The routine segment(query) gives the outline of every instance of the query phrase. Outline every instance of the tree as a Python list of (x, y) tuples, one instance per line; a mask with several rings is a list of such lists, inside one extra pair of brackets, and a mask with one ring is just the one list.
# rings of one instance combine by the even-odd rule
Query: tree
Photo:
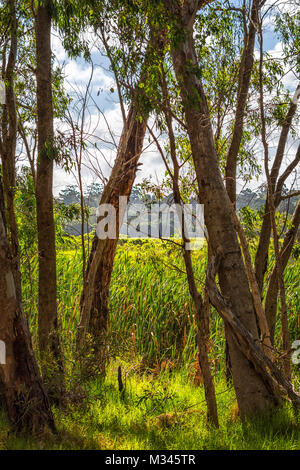
[(20, 263), (18, 233), (14, 207), (15, 204), (14, 197), (16, 182), (16, 174), (15, 161), (17, 134), (17, 120), (16, 103), (14, 85), (14, 76), (17, 58), (18, 38), (18, 29), (16, 11), (16, 5), (14, 1), (9, 1), (7, 12), (10, 22), (8, 29), (10, 37), (6, 39), (10, 41), (10, 45), (7, 58), (7, 43), (3, 51), (2, 72), (2, 78), (5, 84), (5, 91), (6, 99), (2, 111), (0, 149), (0, 153), (2, 162), (3, 180), (3, 188), (8, 216), (9, 232), (13, 257), (13, 265), (16, 287), (19, 293), (21, 292)]
[(0, 366), (0, 389), (5, 401), (8, 417), (18, 431), (27, 429), (31, 432), (39, 432), (48, 427), (55, 431), (54, 421), (48, 398), (43, 386), (38, 367), (32, 348), (29, 329), (16, 288), (12, 258), (4, 223), (3, 215), (1, 212), (0, 217), (0, 302), (1, 316), (0, 331), (1, 339), (6, 345), (6, 364)]
[[(164, 34), (160, 34), (155, 27), (150, 27), (150, 38), (146, 50), (139, 77), (134, 89), (130, 88), (130, 108), (126, 117), (121, 93), (120, 95), (124, 125), (118, 148), (116, 159), (108, 182), (104, 188), (99, 205), (110, 204), (115, 208), (117, 220), (116, 237), (112, 238), (100, 239), (95, 235), (87, 268), (84, 287), (81, 299), (81, 313), (79, 327), (78, 345), (82, 347), (86, 332), (91, 333), (97, 351), (100, 371), (104, 373), (106, 358), (105, 338), (109, 323), (109, 313), (108, 308), (109, 288), (120, 228), (119, 223), (120, 208), (119, 199), (122, 195), (128, 202), (135, 178), (139, 159), (143, 149), (144, 138), (146, 133), (147, 123), (152, 108), (151, 98), (153, 91), (149, 82), (155, 82), (157, 65), (159, 64), (164, 53)], [(116, 64), (111, 57), (112, 66), (120, 91), (120, 80), (116, 72)], [(102, 40), (106, 46), (106, 50), (111, 54), (102, 29)], [(144, 89), (147, 84), (149, 97)], [(99, 216), (97, 222), (104, 216)]]
[(38, 3), (35, 22), (36, 42), (36, 51), (37, 115), (38, 145), (38, 160), (37, 165), (36, 188), (38, 241), (39, 259), (39, 347), (42, 355), (51, 354), (57, 363), (58, 369), (62, 374), (62, 362), (58, 330), (57, 309), (56, 251), (55, 246), (55, 229), (53, 211), (53, 166), (57, 150), (54, 141), (53, 117), (51, 58), (51, 0)]
[[(291, 102), (287, 114), (281, 127), (281, 131), (276, 153), (274, 161), (270, 171), (270, 182), (272, 191), (275, 195), (274, 200), (274, 207), (277, 209), (281, 201), (283, 185), (286, 180), (300, 161), (300, 152), (298, 151), (294, 159), (278, 180), (279, 172), (283, 161), (284, 153), (290, 128), (297, 109), (297, 102)], [(268, 251), (270, 242), (272, 226), (271, 225), (269, 204), (268, 199), (266, 199), (263, 222), (259, 238), (259, 243), (255, 259), (255, 265), (257, 281), (261, 292), (262, 292), (263, 286), (264, 276), (266, 272), (268, 263)]]
[[(212, 130), (207, 101), (201, 82), (197, 57), (195, 51), (193, 32), (193, 27), (197, 10), (203, 6), (203, 1), (185, 1), (182, 6), (179, 2), (172, 2), (164, 0), (165, 10), (172, 33), (171, 50), (174, 68), (178, 82), (184, 108), (188, 135), (189, 135), (197, 179), (200, 199), (205, 209), (205, 221), (213, 254), (219, 258), (218, 272), (221, 291), (230, 301), (231, 307), (237, 317), (252, 335), (254, 339), (258, 339), (258, 333), (256, 323), (256, 316), (240, 249), (231, 213), (231, 204), (223, 184), (215, 150)], [(269, 408), (274, 406), (279, 402), (275, 391), (269, 388), (267, 381), (255, 368), (237, 344), (231, 327), (226, 321), (225, 325), (231, 360), (233, 380), (240, 412), (242, 416), (265, 412)]]
[(261, 2), (256, 0), (252, 2), (251, 12), (248, 26), (246, 23), (246, 18), (245, 3), (243, 8), (244, 32), (244, 47), (239, 67), (238, 84), (238, 93), (236, 103), (236, 107), (233, 131), (230, 145), (226, 159), (226, 188), (231, 201), (235, 206), (236, 202), (236, 184), (238, 157), (242, 139), (244, 126), (243, 124), (251, 77), (254, 61), (254, 50), (256, 33), (258, 21), (258, 11), (263, 5), (264, 1)]
[[(294, 156), (289, 162), (283, 170), (285, 156), (292, 136), (296, 137), (293, 127), (297, 122), (297, 106), (300, 94), (300, 85), (299, 83), (292, 100), (289, 98), (282, 88), (277, 85), (286, 72), (286, 67), (292, 68), (296, 76), (299, 70), (299, 12), (296, 4), (290, 8), (288, 14), (280, 12), (280, 14), (273, 12), (275, 29), (283, 45), (283, 51), (282, 66), (275, 66), (275, 72), (278, 67), (279, 69), (275, 77), (275, 85), (271, 88), (277, 95), (279, 87), (279, 99), (274, 99), (271, 107), (266, 104), (266, 134), (274, 134), (272, 123), (276, 126), (276, 130), (279, 134), (275, 156), (272, 164), (270, 168), (270, 174), (269, 189), (273, 195), (274, 211), (278, 209), (284, 195), (284, 185), (293, 172), (299, 164), (300, 160), (300, 154), (299, 147)], [(258, 284), (261, 292), (263, 291), (264, 279), (268, 265), (268, 253), (271, 239), (272, 225), (270, 213), (269, 198), (266, 198), (264, 212), (264, 216), (259, 238), (259, 242), (255, 258), (255, 270)], [(269, 89), (269, 82), (267, 74), (272, 77), (274, 72), (270, 74), (266, 69), (268, 62), (268, 54), (264, 53), (262, 58), (263, 92), (265, 88)], [(262, 28), (264, 19), (262, 16), (261, 23)]]
[[(17, 133), (17, 123), (14, 87), (14, 76), (17, 54), (18, 36), (16, 6), (15, 1), (10, 1), (8, 7), (10, 18), (9, 30), (10, 34), (10, 47), (7, 66), (3, 70), (6, 86), (6, 104), (2, 112), (2, 122), (0, 146), (5, 186), (4, 191), (0, 181), (0, 308), (1, 313), (0, 324), (0, 336), (5, 345), (5, 363), (0, 365), (0, 388), (6, 407), (8, 416), (14, 427), (18, 430), (26, 428), (34, 432), (41, 431), (47, 426), (55, 430), (53, 417), (48, 399), (42, 383), (37, 363), (33, 352), (29, 327), (22, 308), (18, 236), (14, 205), (14, 196), (16, 175), (15, 164), (15, 156)], [(11, 245), (9, 242), (5, 220), (5, 207), (7, 211), (9, 220)], [(4, 51), (3, 63), (5, 64), (6, 51)]]
[[(162, 72), (161, 85), (163, 98), (162, 111), (164, 118), (169, 140), (169, 152), (171, 159), (172, 165), (168, 163), (167, 159), (161, 146), (151, 131), (159, 151), (165, 164), (167, 172), (171, 180), (174, 202), (181, 210), (178, 215), (181, 221), (182, 237), (182, 249), (189, 289), (195, 307), (197, 328), (197, 335), (198, 357), (204, 384), (205, 395), (207, 406), (207, 417), (208, 421), (218, 427), (219, 423), (215, 390), (213, 379), (210, 369), (208, 350), (209, 330), (209, 314), (207, 305), (198, 289), (194, 273), (191, 253), (188, 247), (190, 241), (186, 233), (183, 208), (183, 200), (180, 187), (180, 171), (184, 163), (179, 164), (177, 153), (176, 137), (174, 132), (170, 98), (167, 85), (166, 74), (162, 65)], [(204, 292), (205, 298), (208, 298)]]

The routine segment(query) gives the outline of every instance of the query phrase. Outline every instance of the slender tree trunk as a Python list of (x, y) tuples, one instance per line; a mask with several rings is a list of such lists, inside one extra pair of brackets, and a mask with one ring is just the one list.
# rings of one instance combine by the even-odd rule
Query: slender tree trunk
[[(109, 324), (108, 300), (109, 296), (109, 288), (113, 267), (114, 260), (120, 229), (119, 198), (123, 196), (123, 202), (128, 201), (135, 178), (140, 156), (142, 152), (149, 111), (141, 115), (139, 103), (139, 96), (141, 89), (137, 87), (125, 122), (119, 145), (116, 160), (111, 175), (102, 195), (100, 204), (110, 204), (116, 209), (116, 235), (115, 239), (108, 238), (102, 241), (96, 237), (93, 241), (91, 253), (89, 258), (81, 300), (81, 312), (78, 335), (78, 347), (82, 347), (86, 332), (90, 333), (94, 340), (100, 372), (105, 373), (106, 351), (106, 334)], [(143, 83), (147, 81), (149, 61), (153, 60), (152, 54), (154, 50), (155, 60), (164, 54), (165, 32), (161, 31), (157, 32), (155, 28), (151, 28), (151, 37), (145, 54), (145, 58), (139, 82)], [(156, 55), (159, 50), (159, 56)]]
[[(231, 141), (226, 160), (225, 176), (226, 178), (226, 189), (229, 197), (235, 208), (236, 206), (236, 183), (238, 162), (238, 158), (244, 127), (244, 117), (249, 90), (250, 80), (254, 62), (254, 50), (257, 22), (257, 18), (259, 7), (259, 1), (253, 0), (250, 17), (249, 26), (245, 25), (244, 48), (242, 55), (238, 80), (238, 90), (233, 131)], [(225, 348), (226, 378), (228, 383), (232, 379), (231, 368), (231, 362), (229, 354), (229, 347), (226, 339)], [(247, 14), (244, 10), (243, 15)]]
[(16, 182), (15, 173), (15, 157), (17, 133), (17, 118), (14, 87), (14, 76), (17, 54), (17, 25), (15, 3), (13, 0), (9, 0), (9, 5), (11, 22), (10, 31), (10, 48), (6, 68), (3, 72), (3, 78), (5, 82), (6, 101), (3, 106), (2, 115), (2, 136), (0, 148), (3, 176), (3, 187), (8, 219), (8, 223), (14, 275), (17, 291), (21, 295), (21, 284), (20, 269), (19, 248), (18, 233), (14, 207), (15, 203), (14, 199)]
[(53, 208), (53, 164), (55, 151), (54, 146), (53, 113), (51, 71), (51, 28), (50, 1), (39, 2), (36, 15), (36, 45), (37, 65), (36, 69), (37, 91), (37, 106), (38, 150), (37, 175), (36, 188), (37, 214), (39, 261), (39, 326), (38, 330), (39, 338), (39, 346), (42, 356), (46, 353), (52, 355), (61, 370), (62, 369), (61, 354), (58, 331), (57, 310), (56, 250), (55, 245), (55, 230)]
[[(268, 262), (268, 254), (272, 228), (270, 213), (269, 201), (267, 197), (265, 205), (264, 216), (259, 238), (259, 242), (255, 258), (255, 273), (259, 289), (262, 295), (263, 289), (264, 277), (267, 270)], [(279, 191), (277, 190), (276, 185), (285, 150), (287, 139), (291, 125), (297, 109), (297, 104), (293, 102), (290, 105), (285, 122), (283, 123), (275, 157), (270, 174), (270, 180), (272, 192), (274, 193), (274, 205), (276, 210), (280, 202), (282, 186), (282, 184)], [(295, 160), (297, 161), (297, 155)]]
[[(5, 360), (0, 366), (0, 390), (6, 406), (8, 416), (15, 429), (25, 431), (38, 432), (42, 431), (47, 427), (55, 431), (54, 421), (48, 398), (44, 389), (35, 357), (33, 352), (29, 327), (22, 308), (21, 297), (21, 281), (19, 257), (19, 247), (14, 205), (15, 175), (15, 155), (17, 131), (17, 122), (13, 76), (15, 67), (17, 51), (17, 27), (15, 1), (9, 1), (11, 21), (11, 45), (5, 74), (6, 92), (6, 103), (3, 110), (2, 127), (1, 152), (4, 190), (1, 182), (0, 201), (0, 310), (0, 336), (1, 346), (4, 350)], [(11, 247), (8, 240), (4, 215), (4, 195), (5, 197), (9, 224)]]
[[(274, 344), (274, 340), (276, 321), (277, 308), (278, 286), (278, 281), (277, 268), (278, 267), (274, 266), (268, 284), (265, 302), (265, 310), (267, 321), (269, 326), (271, 342)], [(299, 200), (293, 215), (291, 223), (291, 228), (286, 232), (282, 246), (280, 251), (281, 265), (283, 272), (286, 267), (291, 254), (294, 242), (296, 237), (300, 222), (300, 200)]]
[[(164, 0), (165, 5), (171, 13), (171, 20), (180, 33), (179, 39), (172, 46), (172, 54), (175, 71), (181, 92), (199, 189), (199, 197), (205, 208), (205, 220), (213, 253), (220, 255), (219, 279), (221, 290), (230, 300), (233, 309), (240, 320), (254, 338), (258, 340), (258, 335), (255, 312), (241, 253), (230, 210), (230, 202), (223, 184), (214, 146), (213, 135), (206, 98), (201, 83), (194, 70), (198, 66), (193, 37), (193, 25), (199, 2), (195, 1), (181, 7), (178, 1), (174, 2)], [(277, 397), (259, 373), (254, 369), (253, 365), (237, 345), (230, 327), (226, 326), (226, 335), (228, 340), (232, 365), (233, 380), (240, 412), (242, 416), (252, 415), (258, 413), (262, 413), (277, 403)]]
[(260, 107), (262, 134), (262, 140), (264, 151), (264, 163), (267, 180), (267, 191), (268, 203), (270, 210), (270, 217), (273, 235), (275, 257), (276, 261), (276, 265), (278, 285), (280, 294), (281, 308), (282, 337), (284, 357), (283, 360), (283, 368), (285, 375), (288, 380), (291, 380), (290, 349), (290, 340), (288, 322), (288, 316), (282, 265), (281, 260), (278, 235), (275, 217), (275, 197), (273, 189), (274, 185), (272, 182), (268, 166), (269, 158), (269, 148), (267, 140), (266, 127), (266, 122), (264, 108), (263, 79), (263, 39), (261, 26), (260, 24), (259, 38), (260, 50), (259, 73), (259, 84), (260, 100), (259, 98)]
[[(209, 334), (209, 323), (208, 312), (201, 295), (198, 290), (196, 285), (191, 255), (190, 251), (187, 249), (187, 245), (190, 241), (186, 236), (184, 219), (182, 221), (183, 253), (187, 276), (188, 283), (190, 294), (193, 300), (196, 312), (197, 336), (197, 340), (199, 364), (202, 373), (207, 407), (207, 416), (208, 422), (213, 423), (217, 428), (219, 425), (215, 389), (212, 375), (210, 369), (208, 350)], [(159, 147), (168, 172), (172, 179), (173, 187), (173, 195), (175, 204), (182, 208), (182, 201), (179, 184), (180, 167), (177, 159), (176, 142), (172, 122), (171, 108), (167, 85), (164, 70), (162, 70), (162, 88), (164, 100), (164, 104), (163, 109), (168, 131), (170, 146), (170, 153), (173, 166), (173, 173), (171, 171), (160, 146)]]
[(232, 137), (226, 161), (226, 186), (227, 192), (231, 201), (235, 208), (236, 200), (236, 179), (238, 156), (242, 138), (244, 125), (244, 117), (250, 84), (250, 80), (254, 62), (254, 50), (257, 22), (257, 18), (259, 7), (259, 1), (253, 0), (247, 35), (245, 31), (245, 44), (241, 61), (239, 74), (237, 103)]
[[(117, 156), (109, 181), (105, 187), (101, 198), (100, 205), (109, 203), (115, 208), (117, 217), (116, 238), (102, 240), (95, 236), (88, 264), (85, 283), (81, 301), (81, 315), (79, 325), (78, 345), (82, 344), (86, 331), (90, 332), (98, 344), (99, 356), (101, 356), (100, 351), (104, 352), (105, 348), (102, 347), (105, 341), (105, 337), (109, 322), (108, 313), (108, 304), (109, 286), (112, 272), (113, 264), (120, 228), (118, 223), (119, 215), (119, 197), (124, 196), (128, 201), (135, 178), (139, 158), (142, 151), (144, 138), (146, 130), (146, 119), (141, 121), (136, 107), (132, 105), (129, 111), (125, 127), (124, 127), (119, 146)], [(99, 363), (101, 370), (103, 370), (105, 358), (102, 353), (103, 359)]]
[(208, 319), (206, 316), (205, 306), (202, 298), (196, 287), (190, 252), (185, 249), (184, 252), (184, 257), (188, 281), (190, 293), (192, 297), (195, 306), (196, 312), (197, 336), (197, 343), (199, 355), (199, 363), (203, 377), (204, 388), (207, 407), (207, 419), (216, 426), (219, 427), (215, 389), (212, 375), (210, 369), (208, 350), (209, 332), (208, 323)]

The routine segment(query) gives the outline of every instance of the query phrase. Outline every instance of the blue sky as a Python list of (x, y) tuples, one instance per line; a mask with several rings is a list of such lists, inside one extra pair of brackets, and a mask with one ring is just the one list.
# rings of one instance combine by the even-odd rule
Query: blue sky
[[(109, 70), (108, 60), (99, 53), (93, 45), (91, 49), (94, 66), (93, 77), (91, 83), (91, 94), (103, 114), (91, 102), (86, 126), (96, 134), (95, 140), (99, 139), (97, 148), (101, 147), (101, 153), (95, 148), (91, 148), (89, 160), (85, 161), (83, 169), (83, 178), (85, 186), (93, 182), (99, 182), (100, 170), (104, 176), (108, 178), (116, 153), (116, 146), (112, 144), (103, 144), (103, 140), (108, 141), (113, 141), (107, 127), (107, 122), (113, 133), (116, 145), (122, 131), (122, 119), (117, 94), (110, 89), (115, 88), (113, 76)], [(52, 46), (57, 61), (60, 65), (64, 64), (65, 83), (67, 91), (72, 94), (76, 90), (84, 93), (92, 71), (91, 65), (80, 58), (76, 60), (70, 60), (63, 48), (60, 39), (57, 34), (53, 31)], [(154, 181), (160, 181), (165, 171), (164, 165), (154, 145), (150, 145), (147, 138), (145, 142), (146, 149), (141, 158), (142, 167), (137, 176), (138, 183), (143, 178), (151, 175)], [(272, 19), (272, 15), (265, 24), (264, 47), (274, 58), (280, 58), (282, 53), (282, 44), (274, 33)], [(54, 193), (57, 197), (60, 190), (68, 184), (77, 184), (76, 177), (56, 167), (54, 178)], [(296, 88), (298, 80), (293, 73), (289, 72), (283, 79), (284, 84), (290, 91), (292, 96)], [(271, 154), (276, 145), (277, 136), (273, 137), (270, 143)], [(254, 180), (250, 185), (253, 188), (257, 187), (264, 179), (258, 181)], [(295, 143), (289, 150), (291, 157), (295, 152)], [(238, 190), (243, 187), (240, 183)], [(57, 123), (58, 128), (62, 125)]]

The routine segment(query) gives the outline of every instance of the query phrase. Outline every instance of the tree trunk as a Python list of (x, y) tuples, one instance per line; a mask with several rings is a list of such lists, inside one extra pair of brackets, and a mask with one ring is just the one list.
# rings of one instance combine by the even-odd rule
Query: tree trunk
[[(139, 98), (142, 89), (138, 86), (134, 92), (131, 105), (124, 126), (119, 145), (116, 160), (110, 177), (101, 197), (100, 205), (109, 204), (115, 208), (117, 219), (115, 239), (107, 238), (103, 241), (95, 237), (88, 263), (84, 287), (81, 300), (81, 312), (78, 335), (78, 347), (82, 347), (86, 331), (92, 335), (98, 359), (100, 373), (105, 373), (106, 349), (105, 345), (106, 339), (106, 334), (109, 324), (108, 300), (109, 294), (109, 288), (120, 228), (119, 223), (119, 198), (124, 197), (123, 202), (128, 201), (135, 178), (139, 159), (142, 152), (150, 109), (141, 113)], [(165, 31), (158, 31), (150, 25), (150, 38), (145, 55), (140, 78), (141, 83), (147, 82), (148, 66), (152, 66), (154, 61), (160, 60), (163, 56), (166, 39)]]
[[(272, 227), (270, 215), (270, 210), (268, 198), (266, 199), (263, 222), (260, 233), (259, 242), (255, 258), (255, 272), (259, 289), (262, 294), (263, 291), (264, 277), (267, 270), (268, 262), (268, 253), (271, 235)], [(273, 194), (274, 192), (274, 201), (275, 209), (279, 206), (280, 201), (282, 186), (279, 193), (276, 189), (276, 184), (283, 158), (287, 140), (292, 121), (297, 109), (297, 104), (293, 102), (290, 105), (285, 121), (283, 124), (275, 157), (270, 174), (271, 188)]]
[(254, 62), (254, 49), (259, 6), (259, 1), (253, 0), (247, 36), (245, 33), (245, 44), (240, 65), (238, 89), (237, 103), (232, 137), (226, 161), (226, 186), (227, 192), (232, 203), (236, 206), (236, 179), (238, 156), (243, 133), (244, 121), (244, 117), (250, 84), (250, 80)]
[(91, 333), (96, 343), (98, 351), (100, 371), (104, 371), (105, 355), (105, 337), (109, 322), (108, 309), (108, 303), (109, 287), (120, 228), (118, 223), (119, 213), (119, 197), (124, 196), (128, 201), (135, 178), (139, 158), (142, 151), (144, 138), (146, 130), (146, 119), (140, 120), (137, 109), (133, 104), (130, 108), (125, 127), (124, 127), (119, 146), (116, 160), (109, 180), (104, 189), (101, 199), (100, 204), (111, 204), (116, 210), (117, 219), (116, 238), (102, 240), (95, 236), (88, 264), (84, 289), (82, 293), (81, 306), (81, 315), (79, 325), (78, 345), (83, 344), (85, 332)]
[[(186, 235), (184, 220), (181, 220), (182, 226), (183, 253), (189, 289), (195, 307), (197, 331), (197, 340), (199, 365), (202, 373), (207, 409), (207, 418), (208, 422), (214, 424), (217, 428), (219, 425), (215, 389), (212, 375), (210, 370), (209, 357), (209, 303), (205, 305), (202, 297), (197, 288), (190, 251), (187, 249), (187, 245), (190, 241)], [(182, 201), (179, 184), (180, 168), (177, 157), (176, 142), (173, 126), (169, 93), (164, 70), (163, 69), (162, 89), (164, 101), (163, 111), (164, 113), (169, 136), (170, 150), (170, 154), (173, 166), (173, 174), (168, 164), (161, 148), (161, 153), (168, 172), (172, 180), (174, 202), (182, 209)], [(208, 252), (210, 257), (210, 251), (208, 246)], [(178, 217), (181, 219), (181, 213)], [(206, 297), (208, 292), (205, 292)]]
[[(235, 208), (236, 206), (236, 198), (237, 194), (236, 185), (238, 158), (243, 132), (244, 124), (244, 117), (250, 84), (250, 80), (254, 62), (254, 50), (259, 2), (254, 0), (252, 5), (250, 19), (248, 27), (248, 32), (245, 31), (245, 35), (244, 39), (245, 43), (240, 66), (238, 82), (238, 92), (233, 131), (230, 145), (226, 159), (225, 178), (226, 176), (226, 189), (229, 197)], [(229, 354), (229, 347), (226, 339), (225, 350), (225, 355), (226, 377), (227, 382), (232, 381), (231, 362)]]
[(55, 230), (53, 210), (53, 164), (55, 152), (54, 143), (51, 67), (51, 29), (50, 0), (39, 4), (36, 15), (36, 45), (37, 65), (36, 69), (37, 91), (37, 113), (38, 147), (37, 177), (36, 186), (37, 217), (39, 262), (39, 321), (38, 330), (40, 351), (42, 355), (49, 354), (54, 358), (60, 370), (62, 369), (61, 354), (58, 331), (57, 312), (56, 254), (55, 243)]
[(257, 341), (232, 310), (228, 301), (221, 293), (218, 288), (215, 281), (215, 277), (220, 261), (220, 257), (218, 256), (213, 258), (213, 262), (208, 264), (207, 269), (206, 284), (210, 300), (225, 322), (230, 328), (235, 342), (239, 350), (243, 351), (244, 355), (251, 363), (264, 382), (269, 391), (274, 397), (274, 404), (282, 402), (280, 397), (284, 397), (292, 402), (296, 413), (299, 409), (300, 405), (300, 396), (294, 391), (292, 383), (285, 377), (274, 363), (263, 351)]
[[(199, 2), (189, 2), (188, 6), (181, 7), (179, 1), (164, 0), (165, 5), (172, 15), (172, 26), (177, 28), (181, 33), (175, 44), (172, 45), (172, 54), (175, 71), (181, 92), (199, 189), (199, 195), (205, 209), (205, 220), (213, 253), (220, 256), (219, 278), (221, 290), (230, 300), (233, 309), (240, 320), (254, 338), (258, 340), (255, 312), (241, 253), (230, 211), (230, 201), (223, 184), (214, 146), (213, 135), (206, 98), (200, 81), (195, 71), (198, 67), (193, 38), (193, 25)], [(265, 412), (268, 408), (277, 404), (277, 397), (238, 346), (228, 325), (226, 325), (226, 335), (228, 340), (231, 359), (233, 380), (240, 412), (244, 416)]]
[(217, 427), (219, 426), (215, 389), (212, 375), (210, 369), (208, 350), (209, 333), (208, 322), (208, 318), (206, 318), (205, 306), (202, 298), (196, 287), (190, 252), (184, 249), (184, 257), (190, 293), (192, 297), (195, 306), (196, 312), (197, 336), (197, 342), (199, 357), (199, 363), (203, 377), (205, 396), (207, 407), (207, 419)]
[[(270, 278), (267, 290), (265, 304), (265, 310), (267, 321), (269, 326), (271, 342), (274, 344), (274, 340), (276, 321), (277, 307), (278, 285), (278, 279), (276, 266), (274, 266)], [(284, 270), (290, 257), (299, 226), (300, 222), (300, 200), (299, 200), (293, 215), (291, 223), (291, 228), (286, 232), (282, 246), (280, 251), (281, 265), (284, 272)]]
[(40, 432), (47, 426), (55, 430), (53, 418), (48, 398), (43, 387), (38, 367), (33, 352), (28, 324), (22, 309), (21, 300), (17, 291), (14, 278), (12, 258), (4, 224), (3, 216), (0, 212), (0, 310), (1, 314), (0, 321), (0, 340), (5, 344), (6, 354), (5, 364), (0, 365), (1, 392), (4, 397), (9, 419), (18, 431), (26, 429), (35, 432)]
[(14, 207), (15, 203), (14, 199), (16, 182), (15, 173), (15, 157), (17, 133), (17, 118), (14, 87), (14, 76), (17, 54), (17, 25), (15, 3), (13, 0), (9, 0), (9, 7), (11, 20), (10, 43), (10, 47), (7, 65), (5, 70), (3, 70), (3, 78), (5, 82), (5, 88), (6, 100), (2, 112), (2, 137), (0, 149), (2, 163), (3, 181), (3, 187), (8, 219), (9, 234), (15, 282), (18, 294), (21, 294), (21, 284), (18, 233)]
[(275, 198), (273, 188), (275, 184), (272, 183), (269, 170), (269, 146), (267, 140), (266, 124), (264, 104), (263, 71), (263, 39), (262, 30), (260, 24), (259, 35), (260, 56), (259, 65), (259, 100), (261, 124), (261, 128), (262, 142), (264, 150), (264, 162), (265, 172), (267, 179), (267, 195), (270, 212), (270, 217), (273, 235), (273, 240), (277, 274), (278, 285), (280, 294), (281, 310), (282, 338), (284, 358), (283, 359), (283, 369), (286, 377), (290, 382), (291, 378), (290, 349), (290, 339), (288, 321), (288, 316), (286, 300), (285, 289), (279, 244), (279, 237), (277, 232), (277, 228), (275, 216)]

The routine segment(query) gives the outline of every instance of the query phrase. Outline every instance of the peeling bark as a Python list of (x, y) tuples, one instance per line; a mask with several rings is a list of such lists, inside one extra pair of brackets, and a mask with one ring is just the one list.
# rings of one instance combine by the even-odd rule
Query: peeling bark
[[(140, 90), (138, 86), (134, 93), (128, 115), (122, 133), (114, 166), (108, 182), (104, 189), (101, 199), (100, 204), (110, 204), (115, 208), (117, 217), (116, 238), (101, 240), (95, 237), (88, 263), (81, 300), (81, 311), (79, 324), (77, 345), (80, 349), (83, 345), (86, 332), (90, 333), (94, 341), (100, 372), (105, 373), (106, 351), (106, 333), (109, 326), (109, 313), (108, 308), (109, 288), (120, 229), (119, 223), (120, 219), (119, 214), (119, 197), (124, 196), (123, 200), (128, 201), (135, 178), (139, 160), (142, 152), (149, 111), (142, 115), (139, 104), (139, 96)], [(147, 80), (147, 63), (153, 49), (164, 55), (165, 31), (155, 31), (154, 27), (151, 31), (151, 38), (146, 52), (144, 64), (140, 79), (142, 83)]]
[[(99, 344), (99, 350), (105, 341), (105, 337), (109, 322), (108, 311), (108, 303), (109, 287), (112, 271), (114, 258), (119, 235), (119, 227), (117, 223), (116, 231), (117, 239), (109, 239), (101, 240), (95, 236), (88, 264), (86, 276), (86, 280), (82, 294), (81, 305), (81, 312), (78, 335), (78, 344), (82, 345), (86, 331), (90, 332)], [(139, 158), (141, 154), (146, 130), (146, 123), (144, 118), (141, 122), (136, 106), (132, 105), (128, 114), (127, 121), (122, 134), (115, 163), (109, 180), (104, 189), (101, 199), (100, 204), (112, 204), (116, 210), (117, 220), (119, 219), (119, 197), (123, 196), (128, 200), (135, 178)], [(103, 371), (103, 364), (99, 364), (100, 367)]]
[[(180, 3), (164, 0), (166, 8), (171, 16), (170, 21), (181, 33), (172, 47), (172, 53), (174, 68), (180, 88), (186, 119), (199, 190), (199, 197), (205, 208), (205, 221), (212, 250), (215, 255), (219, 254), (222, 260), (219, 269), (219, 280), (222, 293), (228, 297), (237, 317), (243, 325), (253, 336), (254, 340), (258, 340), (258, 335), (255, 312), (241, 253), (230, 210), (230, 201), (223, 184), (213, 140), (213, 135), (206, 98), (200, 81), (194, 70), (198, 66), (193, 37), (193, 23), (198, 7), (198, 2), (190, 2), (189, 12), (185, 15)], [(233, 380), (239, 408), (242, 416), (264, 413), (267, 409), (274, 406), (277, 402), (276, 396), (239, 347), (234, 339), (234, 332), (227, 324), (226, 331), (231, 356)], [(195, 6), (193, 11), (191, 3)]]
[(0, 213), (0, 313), (0, 340), (4, 342), (6, 351), (5, 364), (0, 365), (0, 389), (6, 406), (8, 417), (15, 428), (19, 431), (27, 429), (31, 432), (41, 432), (47, 427), (55, 431), (54, 421), (48, 398), (44, 389), (41, 379), (37, 363), (34, 356), (28, 324), (24, 314), (14, 278), (12, 258), (4, 224), (2, 213)]
[[(265, 310), (267, 321), (269, 326), (271, 342), (274, 344), (274, 340), (276, 321), (277, 307), (278, 287), (278, 283), (277, 268), (275, 264), (270, 277), (268, 285), (265, 302)], [(286, 232), (280, 252), (281, 264), (283, 272), (286, 267), (291, 254), (294, 242), (297, 235), (298, 230), (300, 222), (300, 200), (299, 200), (293, 215), (291, 222), (291, 228)]]

